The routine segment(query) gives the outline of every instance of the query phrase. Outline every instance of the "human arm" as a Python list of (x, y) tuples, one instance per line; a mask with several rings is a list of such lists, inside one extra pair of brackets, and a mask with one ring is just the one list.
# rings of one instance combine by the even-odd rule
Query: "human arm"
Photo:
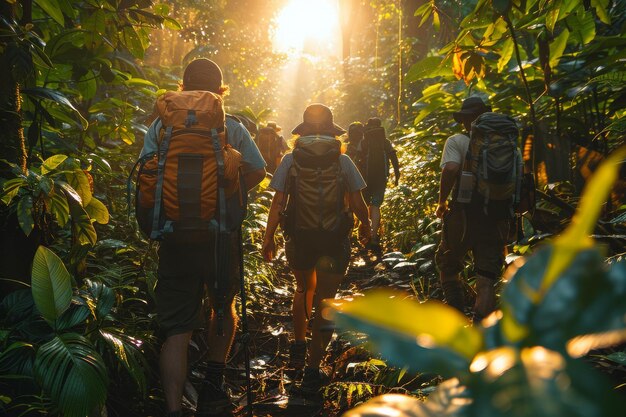
[(447, 199), (458, 177), (458, 173), (460, 168), (460, 164), (455, 162), (448, 162), (443, 166), (440, 179), (440, 183), (438, 205), (436, 211), (436, 215), (438, 218), (442, 218), (448, 209), (447, 204)]
[(266, 177), (266, 172), (265, 168), (260, 168), (255, 170), (243, 174), (243, 181), (245, 185), (246, 192), (248, 192), (262, 181)]
[(355, 192), (350, 192), (348, 195), (348, 200), (350, 209), (356, 216), (360, 222), (359, 231), (359, 239), (363, 245), (367, 244), (371, 239), (371, 223), (369, 218), (369, 214), (367, 206), (363, 198), (361, 191), (360, 190)]
[(265, 261), (269, 262), (274, 258), (276, 250), (274, 236), (280, 221), (280, 214), (283, 210), (286, 197), (284, 192), (276, 191), (272, 200), (266, 226), (266, 228), (262, 245), (262, 254)]
[(394, 171), (395, 181), (395, 185), (397, 186), (399, 182), (400, 176), (400, 168), (398, 158), (395, 150), (391, 150), (393, 151), (389, 154), (389, 158), (392, 164)]
[(161, 127), (161, 123), (159, 119), (155, 119), (149, 127), (144, 137), (144, 141), (142, 149), (140, 153), (140, 158), (150, 153), (158, 151), (157, 137), (158, 139), (158, 131)]

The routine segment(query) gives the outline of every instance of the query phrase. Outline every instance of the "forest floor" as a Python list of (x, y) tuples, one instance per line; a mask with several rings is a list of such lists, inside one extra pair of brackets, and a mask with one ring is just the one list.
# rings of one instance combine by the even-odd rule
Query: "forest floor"
[[(394, 370), (360, 346), (367, 336), (348, 332), (335, 334), (328, 348), (323, 367), (331, 377), (329, 384), (321, 390), (319, 398), (311, 399), (290, 392), (291, 383), (285, 372), (288, 356), (289, 338), (292, 333), (292, 321), (291, 310), (294, 282), (283, 253), (279, 252), (278, 258), (274, 263), (275, 278), (271, 286), (264, 284), (251, 285), (248, 319), (249, 323), (249, 348), (252, 371), (253, 415), (258, 417), (273, 416), (337, 416), (372, 396), (391, 391), (400, 392), (428, 392), (428, 387), (439, 381), (436, 375), (409, 376), (400, 370)], [(391, 288), (407, 292), (408, 297), (416, 295), (412, 288), (416, 271), (413, 265), (402, 266), (403, 256), (399, 251), (377, 256), (359, 249), (353, 249), (353, 255), (347, 274), (336, 297), (347, 299), (362, 296), (366, 290), (378, 287)], [(226, 380), (235, 403), (232, 411), (222, 415), (242, 417), (250, 415), (247, 405), (244, 346), (239, 333), (236, 337), (227, 367)], [(201, 339), (194, 338), (197, 350), (195, 358), (190, 354), (191, 381), (197, 387), (202, 379), (205, 364), (202, 359), (203, 343)], [(197, 394), (194, 389), (189, 389), (186, 394), (191, 410)], [(419, 280), (423, 283), (436, 285), (433, 272)], [(315, 320), (315, 311), (311, 320)]]

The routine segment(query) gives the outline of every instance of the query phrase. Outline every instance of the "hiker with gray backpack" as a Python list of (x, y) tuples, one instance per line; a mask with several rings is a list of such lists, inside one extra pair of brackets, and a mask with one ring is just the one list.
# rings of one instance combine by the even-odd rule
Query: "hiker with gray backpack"
[[(296, 140), (293, 152), (284, 156), (269, 185), (275, 192), (269, 212), (262, 250), (265, 260), (269, 262), (274, 258), (276, 250), (274, 236), (279, 223), (285, 238), (285, 253), (296, 282), (292, 311), (293, 315), (294, 339), (290, 346), (288, 367), (292, 376), (302, 374), (301, 393), (305, 395), (315, 395), (328, 378), (319, 366), (332, 336), (332, 323), (321, 315), (321, 303), (323, 299), (334, 298), (339, 285), (345, 274), (351, 256), (350, 241), (354, 213), (362, 224), (360, 229), (361, 243), (366, 244), (371, 234), (367, 209), (361, 193), (365, 186), (365, 182), (351, 159), (341, 153), (341, 143), (337, 138), (346, 131), (333, 122), (333, 114), (329, 108), (321, 104), (311, 104), (305, 110), (302, 123), (293, 129), (292, 133), (299, 136)], [(313, 306), (316, 312), (309, 349), (306, 343), (307, 323), (311, 316)]]
[(441, 161), (441, 172), (439, 199), (435, 215), (443, 220), (441, 238), (435, 257), (446, 303), (464, 313), (465, 302), (463, 286), (460, 280), (466, 254), (471, 250), (473, 257), (473, 269), (476, 276), (475, 284), (476, 300), (473, 307), (474, 319), (479, 320), (490, 314), (496, 307), (495, 286), (500, 277), (504, 263), (504, 252), (513, 218), (520, 201), (522, 178), (522, 157), (517, 143), (519, 134), (515, 120), (507, 115), (496, 113), (478, 97), (469, 97), (463, 101), (461, 110), (453, 114), (455, 121), (464, 126), (469, 134), (456, 134), (449, 137), (445, 143)]

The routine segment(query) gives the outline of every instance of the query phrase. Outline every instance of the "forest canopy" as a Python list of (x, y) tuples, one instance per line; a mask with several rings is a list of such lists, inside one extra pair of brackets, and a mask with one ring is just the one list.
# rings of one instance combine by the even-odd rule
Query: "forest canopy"
[[(323, 103), (332, 109), (335, 123), (347, 129), (353, 122), (379, 118), (398, 155), (402, 174), (400, 182), (389, 186), (382, 209), (384, 255), (375, 259), (357, 249), (336, 301), (325, 310), (340, 326), (328, 353), (334, 377), (323, 391), (322, 406), (313, 411), (334, 415), (367, 415), (354, 407), (382, 393), (407, 394), (380, 404), (396, 409), (418, 407), (405, 415), (565, 416), (616, 415), (624, 394), (625, 339), (626, 169), (623, 164), (626, 122), (626, 0), (204, 0), (0, 0), (0, 415), (127, 416), (161, 415), (164, 401), (158, 374), (158, 355), (162, 340), (155, 317), (156, 245), (140, 232), (135, 220), (131, 178), (149, 127), (157, 115), (155, 101), (166, 92), (180, 90), (184, 68), (196, 58), (209, 58), (220, 66), (227, 89), (226, 112), (240, 118), (251, 132), (275, 121), (288, 141), (310, 103)], [(467, 318), (443, 305), (425, 302), (444, 299), (433, 257), (442, 232), (436, 215), (441, 155), (446, 138), (465, 129), (453, 117), (468, 96), (488, 102), (494, 112), (510, 115), (517, 124), (525, 172), (534, 178), (536, 207), (516, 217), (515, 235), (507, 246), (506, 271), (498, 285), (499, 314), (490, 325), (467, 325)], [(240, 395), (238, 414), (245, 408), (244, 362), (252, 365), (256, 403), (268, 403), (257, 415), (289, 415), (279, 397), (286, 393), (281, 375), (290, 328), (289, 297), (294, 288), (284, 256), (264, 263), (260, 249), (273, 195), (267, 178), (251, 191), (243, 231), (245, 286), (250, 317), (249, 335), (237, 336), (228, 366), (232, 391)], [(194, 335), (190, 365), (190, 386), (206, 371), (206, 339)], [(470, 259), (464, 262), (465, 298), (476, 298)], [(473, 389), (473, 406), (445, 408), (469, 386)], [(412, 317), (434, 317), (431, 323), (409, 322)], [(314, 412), (304, 406), (291, 414)], [(362, 293), (384, 287), (393, 291)], [(510, 364), (498, 374), (497, 363)]]

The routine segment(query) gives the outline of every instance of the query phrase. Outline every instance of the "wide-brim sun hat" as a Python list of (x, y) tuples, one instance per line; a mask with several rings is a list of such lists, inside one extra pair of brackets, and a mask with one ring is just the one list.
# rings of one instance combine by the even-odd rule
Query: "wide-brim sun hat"
[(492, 111), (492, 107), (486, 104), (480, 97), (474, 96), (465, 99), (462, 103), (461, 110), (453, 113), (453, 117), (456, 122), (461, 123), (468, 117), (472, 116), (476, 117), (483, 113)]
[(303, 136), (319, 134), (320, 135), (339, 136), (347, 132), (346, 130), (334, 123), (334, 120), (332, 112), (330, 108), (320, 103), (315, 103), (307, 106), (303, 114), (303, 122), (301, 123), (292, 130), (292, 134)]

